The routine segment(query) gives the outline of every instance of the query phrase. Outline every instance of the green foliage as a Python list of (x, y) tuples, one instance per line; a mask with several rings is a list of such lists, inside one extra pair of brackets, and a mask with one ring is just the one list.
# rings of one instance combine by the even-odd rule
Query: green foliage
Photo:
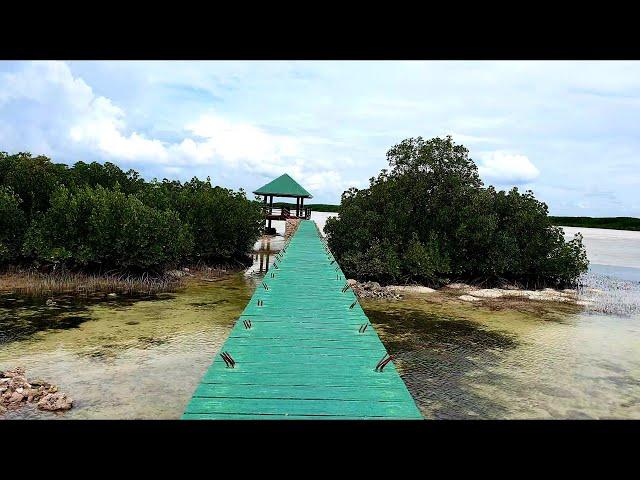
[(64, 164), (55, 164), (48, 158), (42, 155), (34, 157), (29, 153), (23, 152), (9, 156), (6, 152), (0, 152), (0, 184), (11, 188), (22, 200), (21, 206), (29, 222), (35, 214), (44, 212), (49, 207), (52, 194), (61, 184), (71, 188), (93, 187), (100, 186), (110, 189), (118, 187), (122, 191), (126, 193), (134, 193), (144, 188), (144, 180), (140, 179), (138, 173), (132, 170), (124, 172), (114, 164), (107, 162), (103, 165), (96, 162), (89, 163), (78, 162), (70, 168)]
[(43, 156), (32, 157), (30, 153), (19, 153), (11, 156), (4, 152), (0, 152), (0, 185), (11, 188), (21, 200), (21, 207), (28, 221), (38, 212), (42, 212), (48, 208), (51, 195), (58, 185), (68, 179), (68, 170), (66, 166), (52, 163), (47, 157)]
[(604, 217), (600, 218), (586, 217), (567, 217), (549, 216), (550, 220), (553, 225), (569, 226), (574, 227), (598, 228), (637, 231), (640, 231), (640, 218), (628, 217)]
[(437, 286), (448, 279), (483, 280), (493, 283), (508, 280), (535, 286), (572, 284), (588, 265), (581, 237), (565, 243), (561, 230), (551, 225), (545, 204), (535, 199), (532, 192), (521, 193), (515, 188), (508, 192), (483, 187), (476, 166), (463, 146), (454, 144), (451, 138), (424, 140), (420, 137), (405, 140), (391, 149), (386, 155), (392, 170), (384, 170), (375, 178), (371, 178), (369, 188), (360, 190), (352, 188), (343, 193), (339, 218), (328, 218), (325, 228), (330, 246), (348, 275), (364, 280), (373, 279), (383, 282), (417, 282)]
[(190, 254), (193, 244), (191, 232), (180, 220), (177, 214), (170, 210), (161, 211), (145, 205), (139, 199), (118, 190), (108, 190), (100, 186), (94, 188), (86, 187), (72, 191), (62, 185), (52, 196), (50, 209), (34, 220), (27, 233), (24, 244), (24, 253), (44, 262), (58, 262), (71, 263), (78, 266), (103, 266), (124, 269), (147, 269), (172, 265)]
[(244, 191), (235, 192), (224, 188), (211, 186), (210, 180), (204, 181), (194, 179), (181, 185), (177, 182), (153, 182), (138, 196), (147, 204), (158, 205), (175, 210), (183, 221), (190, 226), (195, 239), (194, 250), (195, 257), (209, 261), (244, 258), (260, 234), (263, 221), (262, 209), (259, 202), (247, 200)]
[(23, 212), (20, 207), (21, 199), (8, 187), (4, 187), (0, 186), (0, 264), (14, 261), (18, 255), (20, 247), (26, 226), (26, 220)]
[(128, 269), (154, 269), (192, 260), (223, 261), (244, 258), (259, 235), (263, 216), (259, 203), (247, 200), (245, 193), (212, 186), (209, 179), (202, 181), (195, 178), (185, 183), (167, 180), (146, 182), (134, 170), (124, 171), (110, 162), (104, 164), (79, 162), (71, 167), (53, 163), (45, 156), (32, 157), (29, 153), (7, 154), (0, 151), (0, 262), (27, 261), (62, 263), (71, 266)]
[(88, 164), (83, 162), (78, 162), (70, 169), (69, 184), (79, 187), (87, 186), (94, 187), (100, 186), (113, 190), (117, 185), (122, 192), (133, 194), (143, 189), (145, 184), (144, 180), (140, 178), (138, 173), (131, 169), (126, 172), (122, 171), (119, 167), (109, 162), (102, 164), (94, 162)]

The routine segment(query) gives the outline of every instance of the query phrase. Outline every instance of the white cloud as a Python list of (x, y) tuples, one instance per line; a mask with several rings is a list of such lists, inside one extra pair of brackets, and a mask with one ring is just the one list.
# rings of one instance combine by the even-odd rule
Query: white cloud
[(200, 140), (196, 141), (189, 139), (185, 140), (176, 150), (184, 154), (188, 154), (195, 160), (206, 163), (212, 161), (214, 157), (232, 166), (245, 162), (257, 166), (263, 165), (282, 166), (286, 159), (301, 155), (300, 142), (293, 138), (287, 136), (270, 134), (248, 122), (232, 121), (212, 113), (199, 116), (197, 120), (186, 125), (185, 129)]
[(503, 142), (499, 138), (491, 137), (486, 137), (470, 135), (463, 134), (459, 133), (452, 132), (448, 133), (456, 144), (463, 144), (469, 148), (469, 144), (482, 143), (489, 143), (495, 144)]
[(24, 99), (42, 102), (44, 100), (56, 100), (70, 103), (72, 107), (81, 109), (92, 99), (93, 95), (91, 88), (81, 79), (74, 79), (68, 67), (64, 62), (51, 61), (29, 63), (26, 67), (16, 73), (4, 73), (0, 79), (0, 105), (16, 99)]
[[(453, 131), (453, 141), (467, 145), (486, 182), (502, 186), (525, 183), (556, 212), (574, 213), (588, 183), (597, 179), (604, 189), (616, 192), (621, 204), (606, 203), (608, 215), (638, 215), (637, 198), (640, 100), (640, 62), (361, 62), (0, 62), (0, 151), (44, 153), (57, 161), (109, 161), (138, 170), (146, 177), (163, 175), (183, 179), (197, 175), (234, 188), (241, 186), (249, 190), (286, 171), (313, 192), (316, 201), (335, 202), (349, 180), (364, 182), (386, 166), (385, 151), (405, 138), (442, 136)], [(592, 212), (605, 200), (592, 200), (585, 212)], [(561, 182), (566, 191), (550, 188)]]
[(123, 133), (125, 126), (125, 112), (116, 106), (108, 99), (104, 97), (95, 97), (89, 104), (82, 114), (78, 115), (68, 133), (72, 141), (90, 148), (94, 148), (113, 158), (127, 160), (143, 160), (163, 163), (167, 162), (167, 151), (162, 142), (158, 140), (148, 139), (136, 132), (127, 135)]
[(160, 162), (166, 161), (166, 150), (160, 141), (147, 139), (142, 134), (134, 132), (128, 135), (124, 133), (125, 127), (125, 112), (106, 97), (95, 95), (91, 87), (85, 83), (83, 79), (74, 77), (65, 62), (48, 61), (27, 63), (20, 71), (3, 75), (0, 79), (0, 108), (9, 108), (13, 106), (18, 110), (23, 109), (31, 112), (36, 127), (42, 127), (29, 132), (15, 132), (20, 139), (26, 133), (41, 137), (27, 147), (50, 141), (59, 146), (74, 144), (81, 146), (90, 151), (98, 151), (109, 157), (124, 160), (154, 159)]
[(185, 139), (174, 144), (147, 137), (141, 132), (127, 132), (126, 112), (106, 97), (97, 95), (81, 78), (75, 78), (65, 62), (32, 62), (16, 73), (5, 74), (0, 80), (0, 107), (14, 101), (30, 102), (56, 112), (50, 117), (60, 119), (54, 126), (63, 133), (64, 138), (72, 143), (97, 151), (111, 158), (156, 163), (166, 162), (209, 164), (221, 162), (233, 166), (263, 166), (268, 171), (283, 167), (291, 158), (302, 155), (300, 142), (292, 137), (270, 134), (248, 122), (232, 121), (212, 113), (201, 116), (184, 127)]
[[(2, 108), (18, 110), (27, 106), (37, 118), (45, 118), (49, 123), (46, 128), (34, 129), (39, 138), (30, 140), (29, 148), (47, 146), (46, 152), (54, 156), (57, 150), (88, 152), (93, 156), (118, 163), (124, 161), (156, 168), (167, 174), (186, 174), (191, 166), (202, 172), (215, 171), (218, 176), (225, 176), (228, 171), (238, 171), (267, 178), (289, 172), (311, 190), (329, 192), (338, 198), (345, 183), (340, 172), (331, 169), (339, 160), (332, 161), (332, 156), (319, 155), (313, 148), (331, 148), (335, 141), (312, 135), (295, 136), (270, 133), (250, 122), (227, 118), (211, 110), (185, 122), (177, 140), (167, 142), (128, 128), (126, 111), (105, 96), (96, 95), (93, 90), (82, 78), (74, 77), (68, 65), (63, 62), (31, 62), (23, 65), (20, 70), (0, 76), (0, 114), (5, 113)], [(5, 131), (14, 134), (16, 143), (25, 143), (20, 132)], [(57, 145), (50, 148), (46, 140), (54, 138)], [(0, 128), (0, 144), (4, 132)]]
[(528, 183), (536, 179), (540, 173), (534, 164), (525, 155), (509, 153), (502, 151), (480, 153), (481, 160), (478, 166), (481, 177), (490, 183), (493, 182), (504, 185), (509, 184), (515, 185)]

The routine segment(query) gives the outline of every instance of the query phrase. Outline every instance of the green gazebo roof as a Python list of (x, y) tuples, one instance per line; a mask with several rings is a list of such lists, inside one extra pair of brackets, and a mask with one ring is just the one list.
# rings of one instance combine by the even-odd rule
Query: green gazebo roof
[(255, 195), (271, 195), (281, 197), (296, 197), (313, 198), (311, 194), (306, 190), (290, 176), (286, 173), (275, 179), (253, 192)]

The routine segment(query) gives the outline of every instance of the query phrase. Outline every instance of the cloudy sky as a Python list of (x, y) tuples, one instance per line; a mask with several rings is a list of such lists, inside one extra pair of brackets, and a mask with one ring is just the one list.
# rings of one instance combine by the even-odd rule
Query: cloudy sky
[(482, 62), (478, 61), (342, 62), (4, 62), (0, 61), (0, 151), (45, 154), (58, 162), (109, 161), (140, 171), (145, 178), (185, 179), (210, 176), (215, 184), (251, 191), (286, 171), (313, 193), (315, 202), (338, 203), (342, 191), (350, 186), (365, 187), (370, 177), (386, 166), (385, 151), (404, 138), (452, 135), (455, 141), (468, 147), (485, 183), (504, 188), (530, 189), (558, 215), (640, 216), (640, 62)]

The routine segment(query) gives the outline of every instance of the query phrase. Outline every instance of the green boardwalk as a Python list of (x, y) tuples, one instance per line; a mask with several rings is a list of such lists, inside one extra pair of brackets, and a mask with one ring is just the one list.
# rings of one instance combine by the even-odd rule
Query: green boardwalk
[(341, 270), (322, 242), (315, 221), (302, 221), (295, 235), (277, 258), (236, 323), (221, 351), (229, 353), (236, 364), (231, 368), (218, 354), (203, 377), (183, 415), (183, 419), (422, 419), (421, 414), (391, 361), (380, 371), (375, 370), (377, 364), (387, 354), (384, 347), (350, 288), (345, 289), (346, 280)]

